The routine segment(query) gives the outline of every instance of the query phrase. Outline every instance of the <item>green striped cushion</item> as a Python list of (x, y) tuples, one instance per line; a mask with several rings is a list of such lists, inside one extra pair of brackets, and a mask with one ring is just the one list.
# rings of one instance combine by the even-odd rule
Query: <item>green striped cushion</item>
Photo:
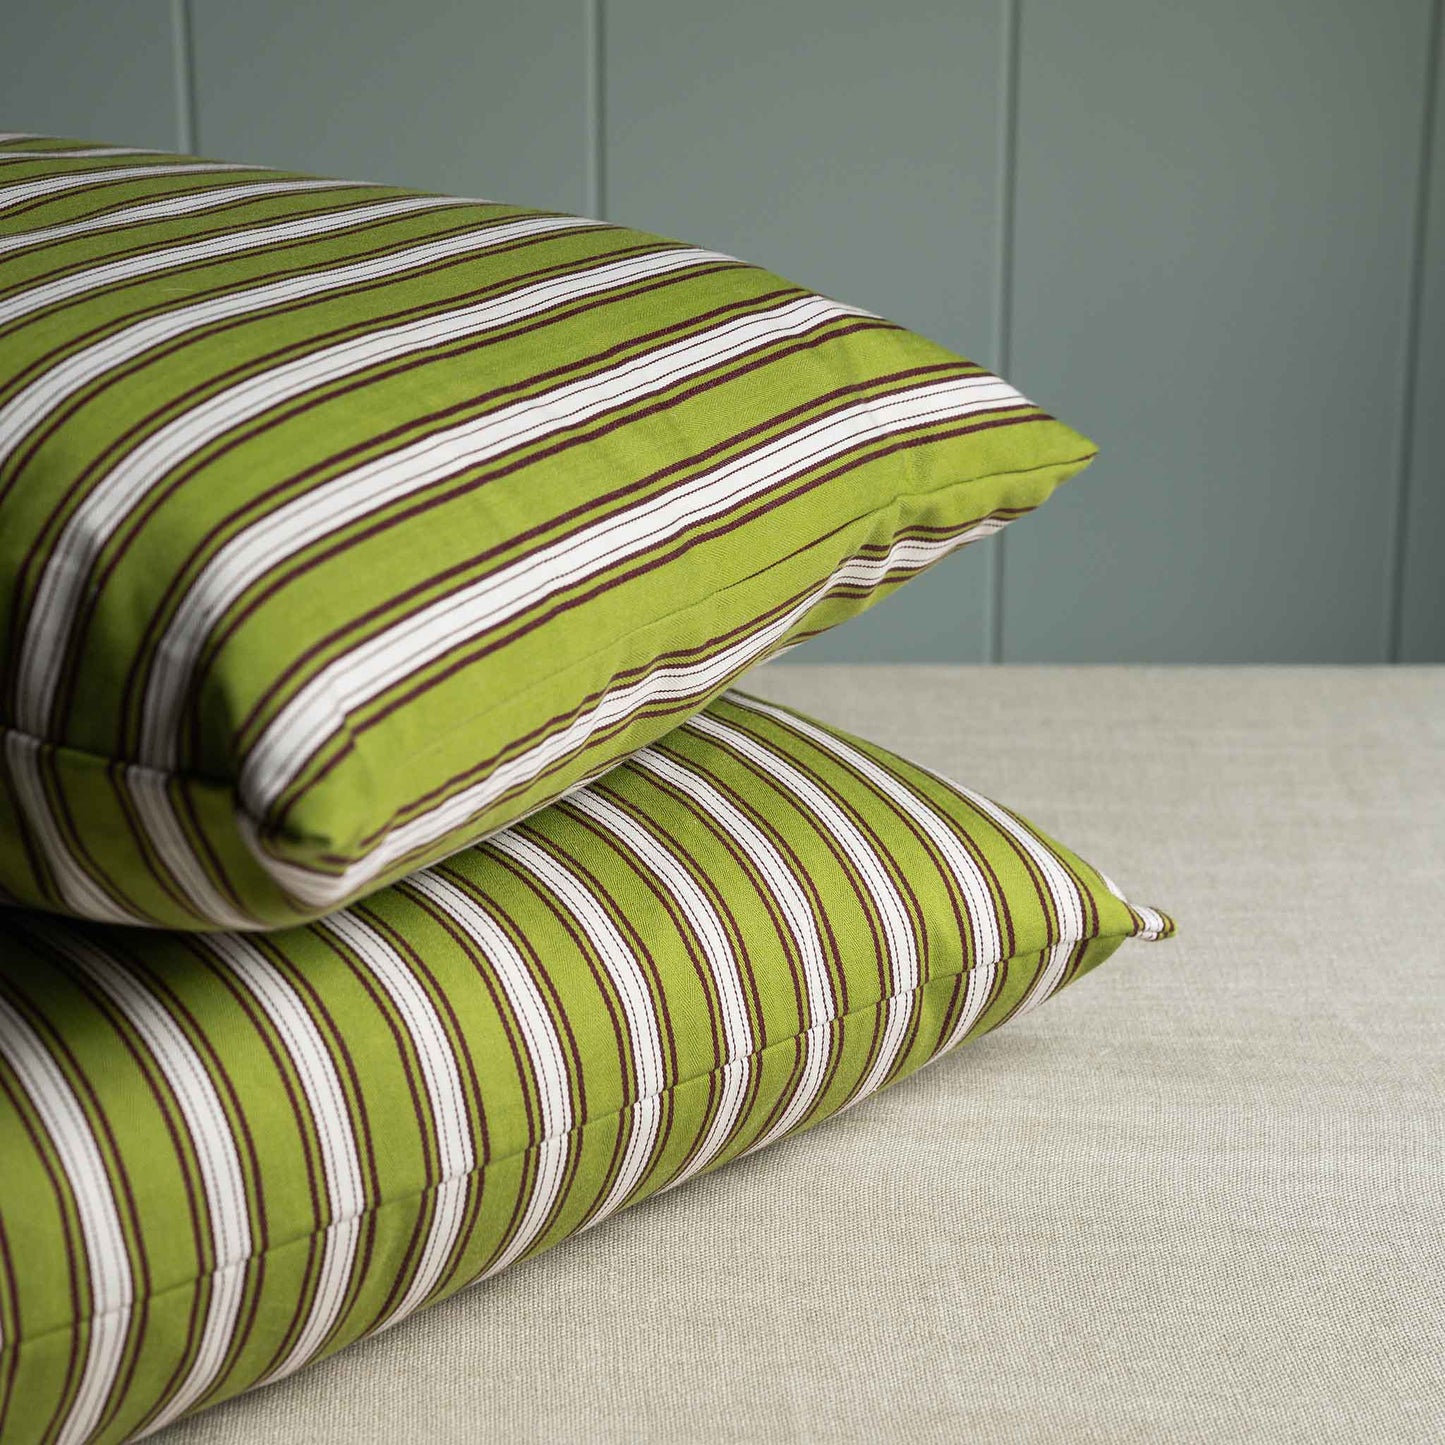
[(0, 951), (0, 1405), (3, 1439), (117, 1439), (289, 1371), (654, 1192), (836, 1112), (962, 1041), (998, 1026), (1105, 960), (1125, 937), (1161, 938), (1173, 927), (1160, 913), (1128, 905), (1103, 875), (1008, 811), (884, 750), (733, 692), (592, 785), (483, 843), (329, 918), (272, 935), (154, 933), (32, 916)]
[(0, 898), (108, 921), (238, 930), (282, 925), (329, 912), (535, 809), (676, 725), (765, 655), (847, 618), (934, 561), (1035, 506), (1092, 456), (1092, 445), (981, 368), (885, 321), (717, 253), (570, 216), (157, 154), (9, 137), (0, 151)]

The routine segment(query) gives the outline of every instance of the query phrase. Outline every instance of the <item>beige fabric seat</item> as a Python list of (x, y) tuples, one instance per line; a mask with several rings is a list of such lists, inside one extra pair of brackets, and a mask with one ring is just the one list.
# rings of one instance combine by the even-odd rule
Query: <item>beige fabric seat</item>
[(1011, 805), (1100, 863), (1136, 896), (1175, 914), (1181, 936), (1157, 948), (1126, 950), (1058, 1001), (821, 1128), (670, 1193), (291, 1379), (170, 1429), (166, 1445), (402, 1441), (937, 1441), (942, 1442), (1437, 1441), (1445, 1428), (1445, 669), (876, 669), (788, 666), (761, 673), (752, 688), (874, 738)]

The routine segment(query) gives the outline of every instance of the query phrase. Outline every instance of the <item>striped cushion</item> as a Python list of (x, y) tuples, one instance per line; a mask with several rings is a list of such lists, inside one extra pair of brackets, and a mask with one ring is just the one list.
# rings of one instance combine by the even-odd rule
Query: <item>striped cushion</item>
[(658, 1190), (823, 1118), (1029, 1008), (1108, 957), (1125, 937), (1161, 938), (1173, 927), (1160, 913), (1129, 906), (1103, 875), (1008, 811), (885, 751), (734, 692), (584, 790), (479, 845), (325, 920), (271, 935), (153, 933), (29, 916), (0, 961), (0, 1398), (3, 1439), (115, 1440), (289, 1371)]
[(9, 137), (0, 156), (0, 898), (113, 922), (251, 930), (322, 915), (535, 809), (676, 725), (765, 655), (849, 617), (932, 562), (1041, 503), (1094, 449), (994, 376), (900, 327), (717, 253), (571, 216), (157, 154)]

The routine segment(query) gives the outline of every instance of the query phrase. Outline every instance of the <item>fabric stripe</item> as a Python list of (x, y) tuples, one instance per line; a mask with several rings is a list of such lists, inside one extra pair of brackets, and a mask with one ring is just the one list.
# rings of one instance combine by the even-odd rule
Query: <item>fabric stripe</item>
[[(11, 324), (32, 313), (123, 282), (303, 238), (341, 232), (377, 220), (472, 204), (443, 197), (407, 196), (370, 204), (327, 211), (311, 217), (281, 221), (163, 249), (147, 251), (61, 276), (42, 284), (28, 287), (0, 299), (0, 326)], [(469, 232), (415, 251), (427, 260), (484, 246), (483, 233)], [(349, 285), (349, 280), (333, 280), (332, 285)]]
[(139, 920), (127, 910), (117, 905), (72, 855), (61, 834), (45, 796), (40, 770), (41, 745), (37, 740), (12, 730), (4, 730), (5, 761), (25, 820), (34, 832), (36, 840), (53, 872), (61, 901), (76, 914), (111, 922), (135, 922)]
[[(503, 297), (367, 335), (273, 369), (208, 400), (157, 432), (105, 476), (104, 485), (91, 492), (57, 541), (31, 607), (17, 673), (16, 694), (18, 726), (38, 734), (45, 728), (59, 672), (55, 662), (81, 596), (79, 590), (105, 541), (161, 474), (184, 461), (185, 457), (245, 421), (330, 382), (413, 351), (496, 328), (572, 298), (726, 257), (694, 249), (675, 249), (595, 268), (578, 276), (543, 283)], [(553, 228), (572, 223), (547, 218)]]
[[(159, 155), (167, 153), (148, 148), (123, 146), (98, 146), (88, 147), (29, 151), (17, 150), (6, 150), (0, 154), (0, 160), (70, 160), (84, 158), (109, 157), (136, 155)], [(23, 138), (23, 133), (0, 133), (0, 141), (16, 138)]]
[(177, 197), (167, 197), (131, 206), (120, 207), (78, 220), (0, 235), (0, 254), (51, 244), (81, 236), (203, 213), (235, 204), (297, 193), (363, 188), (352, 182), (318, 178), (247, 182), (232, 186), (212, 188)]
[(861, 312), (817, 298), (808, 298), (750, 315), (521, 401), (417, 442), (338, 477), (261, 518), (218, 552), (188, 591), (162, 641), (145, 696), (140, 748), (142, 758), (156, 767), (175, 765), (179, 710), (203, 640), (227, 608), (269, 570), (328, 531), (337, 531), (420, 489), (524, 447), (782, 339), (802, 335), (828, 321)]
[(221, 1100), (205, 1066), (171, 1012), (128, 971), (118, 967), (110, 957), (87, 941), (50, 926), (38, 934), (85, 973), (113, 1002), (133, 1026), (164, 1075), (182, 1112), (199, 1165), (207, 1208), (208, 1236), (214, 1256), (210, 1296), (199, 1348), (186, 1379), (148, 1424), (147, 1431), (159, 1429), (184, 1413), (214, 1385), (227, 1358), (239, 1317), (245, 1283), (243, 1271), (250, 1255), (253, 1231), (239, 1151)]
[(946, 861), (964, 899), (977, 964), (996, 965), (1003, 956), (1003, 935), (997, 909), (983, 871), (939, 813), (861, 751), (827, 729), (747, 694), (733, 693), (730, 699), (735, 705), (773, 720), (842, 760), (892, 802), (925, 832)]
[[(124, 365), (166, 344), (226, 321), (305, 299), (313, 299), (381, 277), (402, 277), (407, 271), (471, 252), (478, 252), (523, 238), (587, 228), (599, 223), (573, 221), (569, 218), (541, 217), (468, 232), (367, 259), (226, 294), (137, 322), (58, 363), (0, 407), (0, 466), (18, 450), (32, 430), (72, 396)], [(326, 212), (317, 223), (341, 218), (353, 226), (396, 215), (434, 208), (388, 202), (344, 212)], [(144, 475), (151, 454), (143, 452), (132, 465)], [(161, 452), (157, 473), (180, 463)], [(234, 422), (218, 421), (215, 433), (200, 440), (202, 445)], [(347, 229), (340, 221), (325, 230)], [(132, 491), (128, 504), (133, 506), (138, 496)], [(240, 421), (252, 415), (242, 409)], [(0, 302), (0, 320), (6, 307)]]
[(999, 827), (1037, 867), (1044, 878), (1057, 920), (1057, 937), (1050, 948), (1047, 963), (1017, 1010), (1020, 1014), (1030, 1011), (1044, 1001), (1061, 983), (1077, 942), (1086, 936), (1086, 903), (1076, 880), (1054, 851), (1004, 809), (966, 787), (939, 777)]
[(383, 1324), (392, 1325), (412, 1312), (434, 1289), (456, 1243), (462, 1224), (465, 1200), (465, 1176), (477, 1165), (460, 1072), (442, 1021), (413, 971), (375, 929), (354, 913), (340, 913), (317, 925), (342, 940), (376, 977), (400, 1012), (421, 1064), (437, 1137), (439, 1185), (431, 1230), (416, 1271), (406, 1292)]
[(99, 185), (139, 179), (156, 179), (170, 176), (263, 169), (261, 167), (236, 163), (207, 163), (122, 167), (101, 171), (90, 171), (67, 175), (44, 177), (0, 188), (0, 212), (13, 209), (25, 203), (65, 192)]
[(589, 1222), (597, 1222), (625, 1202), (638, 1185), (652, 1161), (660, 1120), (664, 1073), (660, 1025), (647, 983), (635, 956), (599, 902), (577, 876), (521, 831), (514, 830), (495, 835), (487, 845), (536, 876), (576, 921), (596, 951), (622, 1003), (634, 1086), (628, 1120), (628, 1137), (623, 1159), (608, 1194), (596, 1207)]
[(129, 1328), (134, 1295), (127, 1248), (111, 1179), (84, 1110), (49, 1049), (14, 1006), (0, 992), (0, 1053), (14, 1072), (46, 1130), (74, 1194), (85, 1256), (80, 1265), (89, 1282), (88, 1340), (80, 1385), (55, 1439), (62, 1445), (83, 1445), (97, 1425), (115, 1387)]
[(913, 1007), (913, 993), (921, 979), (916, 938), (903, 900), (878, 854), (856, 826), (828, 795), (780, 752), (732, 726), (706, 713), (695, 716), (684, 726), (717, 741), (755, 764), (812, 816), (818, 827), (840, 844), (864, 882), (884, 929), (891, 991), (882, 1042), (874, 1062), (849, 1102), (856, 1102), (878, 1088), (892, 1072), (902, 1050)]
[(722, 1097), (705, 1137), (694, 1157), (673, 1183), (691, 1176), (712, 1161), (731, 1137), (743, 1109), (748, 1059), (755, 1046), (739, 965), (721, 918), (682, 860), (658, 838), (600, 792), (584, 790), (572, 796), (568, 804), (610, 832), (649, 869), (683, 912), (702, 946), (721, 1004), (724, 1043)]
[(1003, 957), (1003, 933), (989, 883), (979, 865), (941, 815), (885, 769), (836, 734), (796, 715), (742, 693), (731, 694), (734, 704), (770, 718), (841, 759), (920, 826), (945, 860), (964, 898), (973, 949), (972, 965), (966, 980), (964, 1000), (953, 1027), (939, 1051), (945, 1053), (973, 1030), (992, 992)]
[(535, 1078), (540, 1108), (540, 1136), (538, 1165), (532, 1191), (519, 1227), (486, 1272), (487, 1277), (502, 1270), (535, 1242), (550, 1218), (560, 1192), (567, 1149), (567, 1137), (575, 1122), (561, 1041), (544, 1000), (523, 959), (494, 919), (456, 886), (436, 873), (419, 873), (403, 885), (422, 895), (448, 916), (481, 949), (497, 975), (522, 1031), (527, 1060)]
[(825, 1082), (830, 1052), (829, 1032), (836, 1009), (835, 993), (824, 947), (808, 900), (795, 873), (763, 831), (709, 781), (657, 748), (647, 748), (634, 755), (628, 765), (653, 774), (697, 802), (734, 841), (756, 867), (785, 918), (801, 959), (807, 992), (808, 1023), (803, 1033), (804, 1064), (799, 1083), (785, 1109), (755, 1147), (760, 1147), (794, 1128), (811, 1111)]
[(269, 1372), (267, 1379), (280, 1379), (304, 1365), (328, 1339), (349, 1290), (360, 1235), (361, 1217), (368, 1204), (355, 1132), (336, 1064), (316, 1024), (299, 995), (277, 967), (250, 941), (232, 933), (205, 936), (202, 944), (256, 1000), (276, 1030), (299, 1077), (319, 1142), (327, 1197), (327, 1217), (319, 1282), (305, 1325), (285, 1358)]

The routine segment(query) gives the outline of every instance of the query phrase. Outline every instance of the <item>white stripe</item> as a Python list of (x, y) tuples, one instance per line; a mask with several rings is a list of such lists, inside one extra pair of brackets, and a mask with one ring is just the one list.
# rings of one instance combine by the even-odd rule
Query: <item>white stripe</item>
[(854, 1103), (880, 1087), (901, 1054), (921, 977), (915, 937), (905, 904), (876, 851), (846, 813), (815, 783), (774, 748), (761, 743), (735, 727), (705, 713), (691, 718), (683, 725), (746, 758), (790, 794), (843, 849), (859, 875), (882, 925), (889, 979), (883, 1035), (876, 1059), (847, 1102)]
[(160, 1429), (195, 1403), (218, 1378), (233, 1338), (244, 1295), (245, 1267), (253, 1246), (253, 1234), (243, 1171), (230, 1123), (209, 1072), (172, 1014), (135, 975), (84, 939), (59, 928), (44, 927), (42, 937), (81, 968), (124, 1014), (161, 1070), (179, 1106), (198, 1161), (214, 1264), (210, 1274), (211, 1294), (195, 1358), (186, 1377), (164, 1407), (148, 1424), (146, 1433)]
[(705, 1167), (725, 1147), (741, 1114), (755, 1041), (738, 961), (722, 919), (691, 873), (649, 828), (645, 828), (607, 798), (589, 789), (571, 795), (570, 805), (616, 837), (656, 876), (664, 890), (680, 908), (702, 949), (720, 1001), (723, 1032), (721, 1067), (723, 1088), (710, 1127), (693, 1158), (671, 1183), (678, 1183)]
[(0, 211), (10, 209), (27, 201), (62, 192), (119, 180), (145, 179), (175, 175), (227, 172), (264, 169), (258, 166), (235, 163), (207, 163), (123, 167), (36, 179), (0, 188)]
[(4, 144), (16, 140), (25, 140), (42, 138), (40, 133), (24, 132), (0, 132), (0, 144)]
[[(204, 238), (106, 262), (15, 292), (0, 301), (0, 327), (39, 310), (124, 281), (308, 237), (348, 230), (374, 220), (472, 203), (425, 196), (410, 196), (305, 216)], [(390, 274), (389, 261), (421, 266), (439, 257), (477, 247), (480, 232), (441, 240), (384, 258), (335, 268), (238, 293), (232, 297), (250, 300), (263, 296), (252, 309), (290, 299), (289, 291), (270, 294), (277, 287), (315, 281), (320, 293), (372, 275)], [(0, 420), (0, 431), (9, 441), (9, 428)], [(200, 307), (186, 307), (180, 314), (188, 317)], [(94, 347), (80, 355), (93, 356)], [(307, 289), (294, 294), (312, 294)]]
[(50, 809), (41, 774), (42, 744), (35, 738), (7, 728), (0, 728), (4, 735), (5, 757), (21, 812), (33, 830), (35, 841), (49, 864), (60, 899), (69, 910), (81, 916), (116, 923), (136, 923), (142, 921), (115, 903), (71, 854)]
[[(681, 247), (635, 257), (538, 283), (482, 302), (373, 331), (265, 371), (205, 401), (153, 433), (107, 473), (78, 506), (57, 539), (36, 590), (17, 674), (17, 723), (23, 730), (42, 735), (48, 723), (64, 642), (96, 557), (125, 518), (177, 465), (230, 430), (320, 386), (420, 350), (490, 330), (579, 297), (630, 284), (636, 280), (726, 259), (715, 253)], [(539, 218), (524, 225), (575, 224), (571, 218)]]
[(287, 1357), (266, 1378), (274, 1381), (302, 1366), (324, 1343), (337, 1320), (347, 1294), (356, 1257), (362, 1215), (368, 1205), (359, 1154), (343, 1087), (327, 1044), (299, 995), (281, 972), (249, 941), (234, 934), (196, 935), (198, 939), (254, 997), (269, 1018), (295, 1068), (318, 1140), (329, 1217), (323, 1232), (323, 1258), (316, 1290), (305, 1324)]
[(284, 861), (268, 852), (253, 821), (244, 813), (238, 815), (238, 826), (257, 860), (287, 893), (310, 909), (334, 906), (403, 859), (427, 849), (452, 832), (481, 818), (500, 800), (585, 748), (592, 739), (652, 705), (670, 702), (680, 705), (701, 702), (767, 655), (834, 589), (874, 587), (901, 570), (920, 570), (967, 543), (999, 531), (1006, 522), (989, 517), (954, 538), (935, 540), (902, 539), (879, 558), (848, 558), (790, 611), (702, 661), (655, 669), (633, 683), (606, 691), (591, 711), (580, 713), (568, 726), (489, 772), (485, 777), (424, 814), (388, 831), (370, 852), (336, 874), (324, 874)]
[(589, 888), (573, 873), (539, 845), (513, 830), (495, 834), (485, 846), (507, 857), (538, 878), (584, 931), (621, 1001), (625, 1022), (626, 1043), (635, 1081), (636, 1097), (627, 1114), (628, 1141), (611, 1188), (589, 1217), (588, 1225), (597, 1223), (627, 1201), (650, 1165), (658, 1138), (665, 1078), (660, 1023), (649, 985), (636, 956)]
[(779, 340), (802, 334), (855, 311), (820, 298), (808, 298), (735, 320), (617, 365), (598, 375), (584, 377), (429, 436), (320, 485), (262, 517), (222, 546), (187, 590), (159, 644), (143, 700), (139, 755), (154, 766), (175, 767), (181, 708), (188, 694), (193, 670), (212, 627), (244, 592), (298, 551), (415, 492), (621, 407)]
[(522, 1034), (522, 1051), (533, 1074), (539, 1101), (539, 1134), (534, 1181), (523, 1215), (512, 1238), (481, 1277), (497, 1274), (534, 1243), (548, 1222), (561, 1189), (570, 1134), (575, 1122), (566, 1064), (561, 1041), (546, 1004), (525, 961), (497, 922), (465, 893), (436, 873), (413, 874), (401, 887), (420, 894), (450, 918), (481, 949), (496, 976)]
[[(111, 157), (141, 155), (161, 155), (174, 153), (147, 148), (124, 146), (100, 146), (96, 147), (26, 151), (5, 150), (0, 152), (0, 160), (22, 159), (27, 160), (67, 160), (83, 158)], [(0, 133), (0, 142), (11, 137)]]
[(435, 1288), (455, 1246), (463, 1222), (467, 1176), (477, 1167), (461, 1076), (445, 1026), (416, 974), (376, 930), (352, 913), (342, 911), (316, 925), (344, 942), (387, 992), (415, 1048), (420, 1064), (437, 1140), (437, 1176), (429, 1234), (408, 1289), (388, 1317), (376, 1325), (377, 1330), (395, 1324), (423, 1303)]
[[(707, 520), (736, 510), (749, 500), (777, 489), (786, 481), (868, 443), (900, 431), (1021, 402), (1014, 389), (990, 376), (934, 383), (856, 404), (530, 553), (416, 611), (349, 650), (318, 672), (277, 712), (246, 757), (238, 780), (238, 793), (251, 816), (261, 819), (318, 749), (348, 726), (350, 715), (393, 686), (465, 642), (479, 638), (547, 599), (660, 545)], [(20, 689), (47, 703), (52, 690), (38, 673), (60, 642), (42, 615), (38, 597), (20, 670)]]
[(730, 837), (757, 869), (782, 914), (801, 958), (808, 1008), (804, 1031), (804, 1062), (797, 1088), (770, 1130), (751, 1147), (756, 1149), (787, 1132), (805, 1117), (821, 1092), (831, 1051), (829, 1044), (830, 1026), (836, 1015), (835, 993), (822, 940), (810, 903), (797, 877), (773, 842), (722, 792), (701, 775), (654, 748), (644, 748), (628, 760), (629, 765), (644, 769), (692, 799)]
[(351, 182), (329, 179), (304, 179), (245, 183), (206, 190), (192, 195), (165, 198), (106, 211), (83, 219), (0, 236), (0, 254), (92, 232), (116, 229), (214, 209), (232, 202), (260, 199), (271, 195), (345, 188), (361, 189)]
[(0, 996), (0, 1050), (29, 1097), (54, 1148), (74, 1195), (89, 1281), (90, 1325), (84, 1364), (76, 1393), (57, 1439), (60, 1445), (80, 1445), (91, 1438), (115, 1385), (131, 1321), (134, 1292), (125, 1239), (113, 1190), (96, 1137), (76, 1096), (54, 1058), (24, 1018)]

